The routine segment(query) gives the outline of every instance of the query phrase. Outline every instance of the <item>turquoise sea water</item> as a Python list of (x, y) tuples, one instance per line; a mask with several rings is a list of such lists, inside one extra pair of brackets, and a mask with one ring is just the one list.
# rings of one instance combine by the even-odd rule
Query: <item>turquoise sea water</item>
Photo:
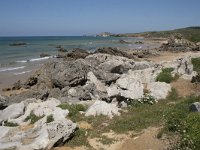
[[(31, 66), (35, 66), (35, 64), (42, 64), (44, 60), (44, 59), (48, 59), (50, 58), (39, 58), (40, 54), (42, 53), (46, 53), (50, 54), (54, 57), (58, 52), (58, 48), (55, 47), (59, 45), (68, 50), (70, 50), (74, 48), (79, 48), (84, 49), (88, 51), (94, 51), (99, 48), (104, 47), (116, 47), (121, 48), (119, 47), (128, 48), (136, 48), (140, 45), (135, 45), (134, 42), (139, 39), (133, 38), (127, 38), (107, 37), (103, 37), (81, 36), (63, 36), (61, 37), (0, 37), (0, 75), (7, 72), (9, 73), (13, 73), (17, 75), (23, 73), (25, 73), (31, 70)], [(27, 43), (27, 45), (15, 46), (11, 46), (9, 45), (15, 43), (19, 43), (22, 42)], [(123, 44), (118, 41), (122, 39), (130, 42), (134, 44)]]
[[(122, 44), (118, 43), (119, 39), (120, 38), (110, 37), (106, 37), (108, 38), (102, 37), (96, 37), (76, 36), (72, 37), (68, 36), (69, 37), (0, 37), (0, 64), (11, 63), (16, 61), (20, 61), (30, 59), (38, 58), (41, 53), (48, 53), (53, 55), (57, 55), (57, 50), (56, 46), (60, 45), (66, 49), (69, 50), (73, 48), (80, 48), (85, 49), (91, 51), (93, 51), (100, 47), (104, 47), (111, 46), (118, 47), (125, 46), (125, 44)], [(20, 43), (18, 42), (23, 42), (27, 43), (27, 45), (19, 46), (10, 46), (10, 44), (16, 43)]]

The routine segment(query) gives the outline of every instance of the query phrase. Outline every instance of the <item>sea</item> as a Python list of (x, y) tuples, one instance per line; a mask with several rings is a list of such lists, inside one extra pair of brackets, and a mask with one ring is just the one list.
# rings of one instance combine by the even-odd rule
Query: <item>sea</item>
[[(74, 48), (80, 48), (92, 52), (100, 48), (105, 47), (109, 47), (138, 48), (142, 47), (133, 43), (137, 40), (143, 40), (136, 38), (129, 38), (109, 37), (105, 37), (83, 36), (42, 36), (38, 37), (36, 36), (34, 37), (0, 37), (0, 77), (2, 73), (7, 73), (15, 75), (19, 75), (30, 72), (32, 67), (36, 65), (41, 65), (47, 60), (52, 58), (57, 55), (58, 51), (58, 46), (60, 45), (65, 49), (69, 51)], [(51, 55), (51, 57), (40, 58), (40, 53), (46, 53)], [(120, 43), (119, 40), (125, 40), (133, 44), (127, 44)], [(11, 45), (17, 43), (26, 43), (26, 45), (21, 45), (15, 46)]]

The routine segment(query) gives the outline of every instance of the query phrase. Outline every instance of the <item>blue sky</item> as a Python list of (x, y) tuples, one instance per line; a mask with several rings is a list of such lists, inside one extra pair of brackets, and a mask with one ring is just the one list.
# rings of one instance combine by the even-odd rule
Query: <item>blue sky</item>
[(13, 36), (36, 35), (72, 35), (93, 34), (105, 31), (116, 33), (125, 33), (158, 30), (165, 30), (191, 26), (196, 26), (200, 25), (200, 0), (0, 0), (0, 36)]

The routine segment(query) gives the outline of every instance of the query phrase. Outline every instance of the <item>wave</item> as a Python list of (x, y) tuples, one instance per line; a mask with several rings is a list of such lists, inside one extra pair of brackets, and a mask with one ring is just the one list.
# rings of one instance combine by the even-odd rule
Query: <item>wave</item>
[(19, 75), (31, 72), (29, 69), (28, 71), (18, 72), (14, 73), (14, 75)]
[(27, 60), (23, 60), (19, 61), (15, 61), (18, 63), (25, 63), (29, 61)]
[(21, 69), (25, 68), (25, 66), (22, 66), (18, 67), (12, 67), (4, 68), (0, 68), (0, 72), (10, 71), (15, 70)]
[(32, 62), (36, 61), (45, 60), (53, 57), (43, 57), (41, 58), (37, 58), (31, 59), (28, 61)]

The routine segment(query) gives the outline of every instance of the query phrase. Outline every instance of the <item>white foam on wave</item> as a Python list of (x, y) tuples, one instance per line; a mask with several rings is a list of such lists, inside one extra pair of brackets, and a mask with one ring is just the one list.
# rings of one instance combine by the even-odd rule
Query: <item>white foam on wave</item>
[(18, 72), (14, 73), (14, 75), (19, 75), (31, 72), (29, 69), (28, 71)]
[(25, 68), (25, 66), (22, 66), (18, 67), (12, 67), (4, 68), (0, 68), (0, 72), (10, 71), (15, 70), (21, 69)]
[(30, 62), (36, 61), (45, 60), (50, 58), (52, 57), (44, 57), (40, 58), (30, 59)]
[(15, 61), (18, 63), (25, 63), (29, 61), (27, 60), (23, 60), (19, 61)]

